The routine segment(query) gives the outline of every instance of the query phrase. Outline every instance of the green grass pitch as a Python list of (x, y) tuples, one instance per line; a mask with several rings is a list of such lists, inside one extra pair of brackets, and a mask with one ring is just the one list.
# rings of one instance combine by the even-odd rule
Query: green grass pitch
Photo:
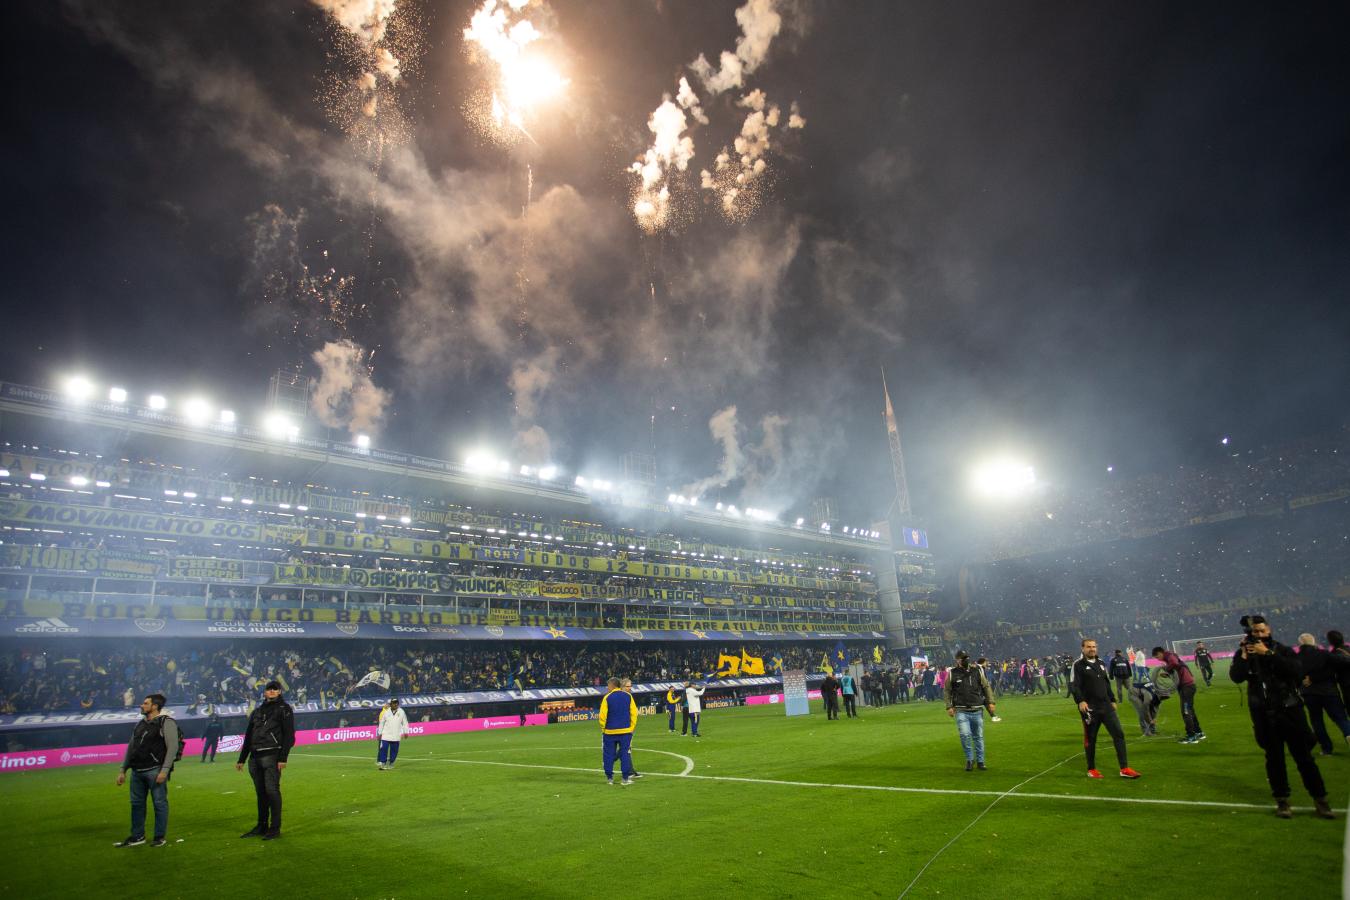
[(1145, 776), (1136, 782), (1119, 779), (1105, 732), (1098, 750), (1106, 781), (1087, 780), (1076, 713), (1064, 697), (1007, 698), (1000, 706), (1003, 722), (986, 724), (989, 771), (966, 773), (954, 724), (938, 703), (863, 709), (859, 719), (827, 722), (815, 703), (811, 717), (786, 718), (780, 706), (708, 711), (701, 740), (667, 734), (664, 717), (642, 717), (635, 744), (641, 779), (631, 787), (607, 786), (600, 771), (600, 735), (594, 723), (408, 739), (396, 771), (377, 771), (374, 742), (298, 748), (284, 777), (284, 838), (269, 844), (237, 837), (255, 821), (251, 782), (225, 758), (210, 766), (185, 758), (171, 782), (169, 846), (113, 849), (129, 828), (126, 788), (114, 787), (115, 768), (91, 767), (0, 775), (9, 836), (0, 894), (15, 897), (596, 897), (890, 897), (976, 896), (1042, 898), (1163, 891), (1172, 896), (1339, 896), (1350, 753), (1319, 759), (1339, 820), (1316, 820), (1291, 763), (1296, 818), (1276, 820), (1247, 713), (1227, 679), (1200, 691), (1196, 708), (1210, 740), (1196, 746), (1179, 746), (1177, 701), (1166, 701), (1159, 738), (1141, 739), (1132, 710), (1122, 709), (1132, 765)]

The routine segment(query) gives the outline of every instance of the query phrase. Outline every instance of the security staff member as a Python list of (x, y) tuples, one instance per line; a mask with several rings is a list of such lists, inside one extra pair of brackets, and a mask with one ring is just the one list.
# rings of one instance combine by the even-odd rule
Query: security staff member
[(1229, 672), (1231, 680), (1238, 684), (1247, 683), (1248, 706), (1257, 742), (1264, 752), (1267, 777), (1277, 804), (1277, 816), (1288, 819), (1293, 815), (1289, 802), (1290, 788), (1284, 754), (1286, 746), (1294, 759), (1305, 788), (1314, 799), (1317, 817), (1333, 819), (1334, 815), (1327, 801), (1327, 790), (1312, 754), (1315, 739), (1309, 727), (1298, 691), (1302, 670), (1297, 657), (1292, 649), (1275, 641), (1264, 616), (1243, 616), (1242, 625), (1250, 630), (1232, 661)]
[(246, 761), (254, 784), (257, 803), (257, 825), (240, 837), (261, 836), (265, 841), (281, 837), (282, 798), (280, 788), (281, 774), (287, 764), (288, 755), (295, 742), (294, 709), (281, 698), (281, 683), (273, 679), (265, 685), (264, 702), (254, 709), (249, 718), (236, 768), (241, 771)]
[(1140, 777), (1139, 773), (1128, 766), (1124, 733), (1116, 712), (1109, 670), (1098, 656), (1097, 642), (1092, 639), (1083, 639), (1081, 643), (1082, 653), (1071, 668), (1069, 689), (1073, 700), (1077, 703), (1084, 726), (1084, 744), (1089, 778), (1099, 779), (1103, 777), (1095, 764), (1096, 741), (1099, 730), (1104, 725), (1112, 737), (1122, 777), (1132, 779)]
[(636, 702), (631, 693), (621, 689), (621, 681), (612, 676), (607, 683), (608, 691), (602, 699), (599, 712), (603, 738), (603, 765), (608, 785), (614, 785), (613, 771), (616, 758), (621, 762), (622, 785), (631, 785), (634, 771), (631, 755), (631, 743), (638, 715)]

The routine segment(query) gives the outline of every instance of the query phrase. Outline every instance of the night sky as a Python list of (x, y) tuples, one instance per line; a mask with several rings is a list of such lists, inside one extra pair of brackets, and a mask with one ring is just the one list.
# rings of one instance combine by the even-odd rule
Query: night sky
[[(738, 2), (535, 1), (526, 10), (568, 85), (524, 122), (533, 139), (484, 125), (495, 69), (466, 50), (463, 34), (477, 3), (400, 0), (385, 41), (403, 66), (398, 83), (381, 81), (379, 118), (363, 122), (356, 83), (367, 50), (313, 2), (120, 3), (6, 3), (4, 380), (54, 386), (70, 373), (181, 398), (194, 390), (257, 419), (271, 371), (300, 364), (318, 378), (315, 351), (348, 340), (374, 372), (377, 444), (453, 459), (480, 445), (520, 459), (545, 452), (571, 471), (616, 474), (621, 452), (656, 450), (662, 491), (711, 480), (703, 495), (796, 515), (814, 495), (837, 497), (844, 520), (862, 524), (884, 513), (890, 492), (879, 373), (884, 365), (901, 422), (916, 509), (932, 519), (965, 507), (964, 470), (992, 450), (1018, 451), (1050, 482), (1076, 486), (1099, 479), (1219, 458), (1222, 434), (1246, 448), (1332, 431), (1346, 422), (1350, 369), (1350, 85), (1345, 4), (777, 2), (782, 26), (745, 84), (714, 96), (688, 64), (736, 48)], [(634, 221), (631, 164), (652, 142), (647, 119), (685, 75), (710, 123), (689, 122), (695, 152), (687, 172), (669, 174), (674, 210), (669, 225), (649, 235)], [(737, 101), (756, 88), (782, 111), (796, 101), (806, 127), (774, 129), (750, 209), (729, 220), (699, 178), (749, 114)], [(738, 448), (728, 459), (709, 425), (715, 419)], [(345, 408), (331, 434), (347, 435)]]

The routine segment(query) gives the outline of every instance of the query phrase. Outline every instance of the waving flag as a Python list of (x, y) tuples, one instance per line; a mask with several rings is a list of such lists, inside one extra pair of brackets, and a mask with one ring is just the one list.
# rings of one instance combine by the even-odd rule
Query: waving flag
[(355, 686), (355, 688), (360, 688), (369, 684), (374, 684), (386, 690), (390, 688), (390, 677), (388, 673), (378, 670), (372, 670), (360, 679)]

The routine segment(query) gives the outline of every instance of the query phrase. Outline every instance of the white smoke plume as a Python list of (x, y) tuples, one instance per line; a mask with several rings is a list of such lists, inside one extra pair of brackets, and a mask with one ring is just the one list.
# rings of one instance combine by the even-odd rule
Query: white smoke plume
[(721, 447), (722, 456), (716, 473), (705, 478), (687, 485), (683, 488), (682, 493), (692, 498), (698, 498), (708, 489), (714, 487), (723, 487), (740, 477), (744, 458), (737, 433), (738, 428), (737, 407), (733, 405), (717, 411), (709, 420), (709, 429), (713, 438)]
[(389, 16), (393, 13), (397, 0), (312, 0), (315, 4), (329, 13), (344, 28), (356, 35), (368, 46), (373, 46), (384, 39)]
[(717, 95), (731, 89), (743, 87), (745, 77), (753, 73), (766, 59), (773, 40), (780, 32), (783, 22), (782, 17), (775, 8), (775, 0), (750, 0), (734, 13), (743, 33), (737, 40), (735, 52), (723, 51), (719, 61), (721, 67), (715, 70), (703, 54), (689, 65), (711, 94)]
[(391, 394), (373, 383), (366, 361), (365, 351), (351, 340), (329, 341), (311, 356), (320, 369), (320, 378), (311, 380), (311, 407), (321, 422), (332, 428), (346, 428), (351, 434), (372, 432), (382, 419)]
[[(694, 155), (694, 140), (687, 133), (688, 119), (673, 115), (683, 108), (700, 124), (709, 125), (709, 117), (686, 78), (681, 77), (673, 104), (668, 95), (652, 116), (648, 127), (657, 135), (651, 147), (629, 169), (641, 178), (633, 197), (633, 214), (644, 231), (651, 233), (664, 229), (672, 221), (672, 170), (683, 173)], [(769, 129), (779, 127), (781, 113), (777, 106), (767, 106), (764, 92), (756, 88), (745, 95), (737, 104), (751, 110), (734, 142), (735, 163), (728, 148), (718, 155), (712, 167), (700, 170), (700, 187), (718, 193), (725, 218), (742, 222), (762, 201), (764, 189), (749, 182), (763, 174), (767, 165), (763, 157), (769, 146)], [(703, 54), (688, 66), (712, 96), (744, 86), (747, 79), (766, 59), (774, 39), (783, 28), (783, 18), (777, 10), (775, 0), (749, 0), (734, 13), (743, 33), (737, 39), (735, 52), (723, 51), (716, 69)], [(789, 126), (797, 129), (805, 124), (794, 104)]]
[(552, 442), (547, 430), (536, 424), (523, 429), (516, 434), (513, 444), (513, 458), (524, 464), (537, 467), (549, 464), (552, 460)]
[(801, 129), (805, 127), (807, 121), (800, 113), (799, 104), (795, 100), (790, 103), (790, 112), (787, 127), (790, 129)]
[[(633, 212), (640, 226), (649, 233), (663, 229), (668, 224), (670, 213), (670, 187), (667, 174), (671, 168), (681, 172), (686, 171), (695, 152), (692, 138), (687, 134), (688, 120), (683, 110), (667, 96), (650, 117), (648, 127), (654, 136), (653, 142), (641, 159), (630, 165), (630, 171), (639, 176), (640, 181), (634, 197)], [(702, 112), (695, 102), (694, 109)]]

